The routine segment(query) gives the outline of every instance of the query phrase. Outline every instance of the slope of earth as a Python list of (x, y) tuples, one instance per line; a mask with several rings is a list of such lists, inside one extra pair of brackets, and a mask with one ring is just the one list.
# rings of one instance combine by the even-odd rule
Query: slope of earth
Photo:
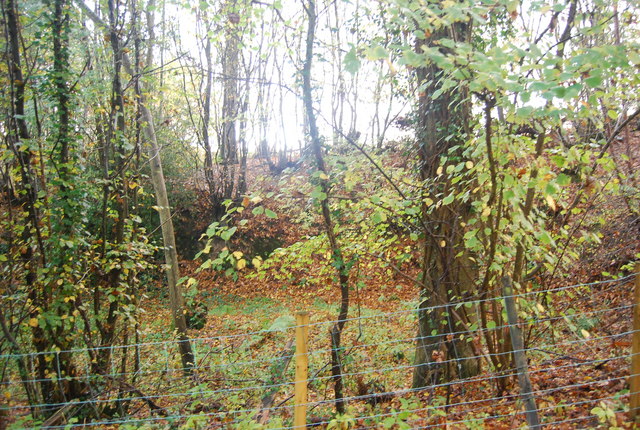
[[(414, 280), (418, 268), (411, 261), (395, 267), (369, 255), (355, 264), (351, 312), (345, 335), (347, 384), (345, 392), (353, 398), (349, 411), (357, 428), (377, 428), (382, 421), (386, 428), (397, 425), (426, 428), (448, 424), (451, 428), (469, 428), (474, 425), (490, 428), (513, 428), (525, 424), (517, 399), (517, 383), (512, 376), (504, 387), (495, 383), (505, 375), (494, 370), (486, 372), (479, 377), (414, 393), (409, 390), (416, 318), (410, 311), (419, 302)], [(630, 427), (625, 407), (628, 401), (628, 388), (632, 286), (628, 277), (622, 282), (581, 287), (565, 294), (549, 296), (543, 310), (530, 324), (525, 339), (529, 348), (530, 372), (541, 415), (550, 428)], [(257, 275), (258, 269), (249, 267), (241, 273), (238, 280), (209, 271), (196, 272), (199, 262), (184, 261), (184, 269), (198, 280), (202, 298), (209, 308), (204, 329), (193, 332), (194, 337), (203, 338), (251, 333), (270, 328), (292, 326), (295, 312), (303, 310), (311, 312), (312, 323), (320, 324), (311, 332), (310, 349), (317, 351), (319, 359), (312, 365), (315, 381), (311, 383), (310, 400), (323, 402), (331, 397), (327, 371), (329, 338), (327, 332), (331, 325), (321, 322), (334, 320), (339, 306), (339, 291), (328, 263), (325, 249), (319, 249), (301, 265), (276, 267)], [(601, 244), (584, 245), (580, 258), (561, 267), (553, 276), (541, 275), (535, 281), (546, 289), (561, 289), (565, 286), (606, 280), (615, 275), (629, 275), (628, 263), (636, 259), (640, 248), (638, 237), (638, 219), (630, 210), (636, 205), (634, 176), (638, 163), (638, 134), (634, 134), (630, 145), (620, 142), (611, 147), (614, 156), (626, 155), (630, 161), (625, 169), (603, 177), (600, 182), (618, 181), (626, 195), (612, 198), (604, 192), (597, 192), (587, 208), (586, 215), (573, 222), (573, 227), (601, 232)], [(248, 254), (255, 235), (280, 238), (279, 246), (288, 247), (321, 233), (321, 223), (303, 187), (286, 199), (278, 195), (283, 182), (264, 177), (259, 198), (247, 206), (245, 214), (258, 204), (277, 213), (276, 219), (247, 215), (248, 221), (234, 247)], [(259, 336), (257, 340), (232, 346), (243, 350), (242, 357), (276, 356), (289, 346), (286, 336)], [(318, 406), (311, 414), (318, 425), (331, 421), (331, 407)], [(276, 393), (276, 401), (286, 405), (290, 401), (288, 392)], [(151, 319), (163, 316), (160, 310)]]

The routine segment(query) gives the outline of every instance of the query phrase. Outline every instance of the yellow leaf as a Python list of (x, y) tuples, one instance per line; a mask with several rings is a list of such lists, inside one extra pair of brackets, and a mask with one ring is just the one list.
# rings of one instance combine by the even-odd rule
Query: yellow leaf
[(468, 161), (465, 163), (465, 167), (468, 169), (469, 169), (473, 168), (474, 164), (472, 161)]
[(243, 255), (244, 254), (240, 251), (236, 251), (232, 254), (236, 259), (240, 259)]
[(34, 328), (39, 326), (38, 321), (36, 318), (31, 318), (29, 321), (29, 326), (34, 327)]
[(139, 185), (135, 182), (130, 182), (128, 186), (129, 186), (130, 189), (133, 189), (137, 187)]
[(557, 207), (555, 201), (550, 195), (546, 196), (546, 201), (549, 207), (554, 211), (558, 210), (557, 209)]
[(591, 336), (589, 332), (583, 329), (581, 330), (581, 334), (582, 334), (584, 338), (590, 338)]
[(443, 166), (439, 166), (436, 172), (436, 173), (438, 176), (442, 174), (443, 172)]
[(261, 265), (262, 264), (262, 260), (259, 258), (257, 257), (252, 259), (252, 264), (255, 268), (259, 268)]
[(240, 259), (239, 261), (238, 259), (237, 266), (238, 270), (241, 270), (245, 268), (247, 263), (245, 259)]
[(328, 180), (329, 179), (328, 175), (323, 172), (322, 171), (319, 175), (320, 179), (324, 180)]
[(444, 248), (446, 246), (446, 242), (445, 240), (441, 240), (440, 245), (440, 247)]
[(482, 214), (483, 217), (487, 217), (489, 216), (491, 212), (491, 208), (487, 206), (483, 209)]

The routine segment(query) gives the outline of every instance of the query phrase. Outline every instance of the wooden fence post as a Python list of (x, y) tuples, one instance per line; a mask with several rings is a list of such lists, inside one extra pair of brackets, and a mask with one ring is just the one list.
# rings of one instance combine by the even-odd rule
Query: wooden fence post
[(296, 349), (295, 362), (296, 360), (294, 398), (295, 403), (294, 416), (294, 428), (299, 429), (306, 429), (306, 416), (308, 396), (307, 393), (308, 367), (308, 351), (307, 346), (308, 334), (309, 314), (306, 312), (298, 312), (296, 315)]
[(631, 362), (630, 385), (630, 415), (632, 422), (640, 422), (640, 262), (635, 263), (635, 270), (636, 274), (635, 278), (634, 289), (633, 327), (632, 340), (632, 353)]
[(511, 279), (506, 276), (502, 278), (502, 286), (509, 326), (512, 346), (520, 390), (520, 394), (525, 406), (526, 418), (529, 428), (536, 430), (542, 429), (540, 423), (535, 399), (532, 393), (532, 386), (528, 372), (528, 365), (526, 356), (524, 352), (524, 344), (520, 328), (518, 326), (518, 318)]

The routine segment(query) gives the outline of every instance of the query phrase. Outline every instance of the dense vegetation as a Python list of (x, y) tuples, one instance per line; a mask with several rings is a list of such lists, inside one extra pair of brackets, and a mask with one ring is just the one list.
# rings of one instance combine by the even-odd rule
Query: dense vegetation
[[(344, 376), (346, 364), (356, 360), (348, 348), (362, 339), (349, 331), (350, 317), (375, 310), (418, 309), (414, 318), (403, 319), (386, 334), (411, 340), (413, 352), (390, 350), (394, 360), (406, 361), (409, 368), (393, 373), (393, 383), (419, 390), (445, 382), (511, 369), (511, 340), (501, 302), (503, 279), (509, 279), (519, 295), (557, 286), (627, 274), (638, 257), (639, 196), (638, 143), (640, 72), (640, 6), (636, 1), (519, 0), (269, 1), (228, 0), (168, 1), (2, 0), (0, 200), (0, 374), (4, 395), (0, 427), (97, 421), (135, 414), (125, 397), (140, 396), (155, 413), (180, 405), (157, 404), (140, 393), (160, 381), (137, 379), (144, 367), (138, 346), (151, 341), (177, 340), (180, 377), (190, 390), (213, 389), (202, 380), (198, 339), (231, 328), (216, 319), (223, 305), (244, 332), (290, 326), (290, 309), (314, 309), (333, 323), (317, 346), (328, 350), (324, 371), (335, 402), (335, 425), (353, 425), (345, 397), (379, 385)], [(541, 294), (519, 302), (521, 318), (563, 318), (585, 310)], [(252, 303), (232, 301), (231, 290), (266, 300), (254, 327), (245, 326), (239, 309)], [(550, 323), (540, 331), (526, 333), (527, 344), (567, 334)], [(266, 336), (250, 343), (276, 356), (282, 339)], [(503, 377), (489, 383), (501, 394), (513, 388), (514, 378)], [(88, 399), (94, 403), (65, 420), (73, 402)], [(568, 325), (584, 339), (596, 322)], [(241, 409), (249, 401), (234, 399), (217, 409)], [(118, 398), (118, 404), (94, 401), (104, 395)], [(169, 362), (166, 351), (147, 360)], [(281, 378), (286, 370), (264, 370)], [(190, 403), (190, 412), (208, 411)], [(615, 256), (596, 250), (619, 249)], [(608, 298), (607, 306), (625, 297)], [(384, 426), (403, 426), (399, 419)]]

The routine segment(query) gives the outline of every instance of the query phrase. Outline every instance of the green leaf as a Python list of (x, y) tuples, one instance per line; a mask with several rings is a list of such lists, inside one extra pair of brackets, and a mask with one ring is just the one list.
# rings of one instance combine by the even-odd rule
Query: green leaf
[(371, 60), (375, 60), (386, 59), (389, 57), (387, 50), (383, 47), (379, 45), (375, 45), (367, 49), (366, 53), (367, 59)]
[(372, 217), (372, 221), (376, 224), (378, 224), (387, 220), (387, 214), (381, 211), (378, 211), (374, 213)]
[(554, 242), (550, 235), (545, 231), (544, 231), (540, 234), (539, 238), (542, 243), (546, 245), (550, 245), (554, 243)]
[(600, 76), (593, 76), (588, 78), (587, 79), (586, 77), (585, 82), (588, 86), (592, 88), (596, 88), (600, 86), (603, 82), (603, 78)]
[(360, 70), (361, 63), (357, 56), (355, 47), (352, 47), (350, 51), (346, 54), (343, 61), (345, 69), (348, 73), (355, 74)]
[(218, 228), (218, 222), (213, 222), (208, 228), (206, 232), (206, 235), (209, 237), (213, 237), (215, 234)]
[(324, 201), (326, 198), (327, 200), (327, 194), (322, 191), (321, 187), (316, 187), (311, 193), (311, 197), (314, 199), (321, 201)]
[(231, 228), (221, 233), (220, 236), (224, 241), (228, 241), (233, 235), (236, 232), (237, 228), (238, 227), (231, 227)]
[(442, 200), (442, 204), (444, 205), (448, 205), (452, 203), (453, 202), (455, 197), (453, 193), (450, 194)]
[(565, 174), (561, 173), (557, 176), (557, 183), (561, 186), (566, 186), (570, 184), (571, 182), (571, 177)]
[(258, 206), (253, 209), (252, 212), (255, 215), (262, 215), (260, 214), (264, 213), (264, 208), (262, 206)]
[(580, 92), (582, 89), (583, 85), (580, 83), (576, 83), (566, 88), (566, 92), (564, 96), (564, 100), (569, 100), (579, 96)]
[(265, 215), (269, 218), (276, 219), (278, 217), (276, 213), (268, 209), (265, 210)]
[(564, 98), (566, 93), (566, 88), (562, 86), (557, 86), (551, 89), (552, 93), (553, 91), (554, 96), (560, 98)]

